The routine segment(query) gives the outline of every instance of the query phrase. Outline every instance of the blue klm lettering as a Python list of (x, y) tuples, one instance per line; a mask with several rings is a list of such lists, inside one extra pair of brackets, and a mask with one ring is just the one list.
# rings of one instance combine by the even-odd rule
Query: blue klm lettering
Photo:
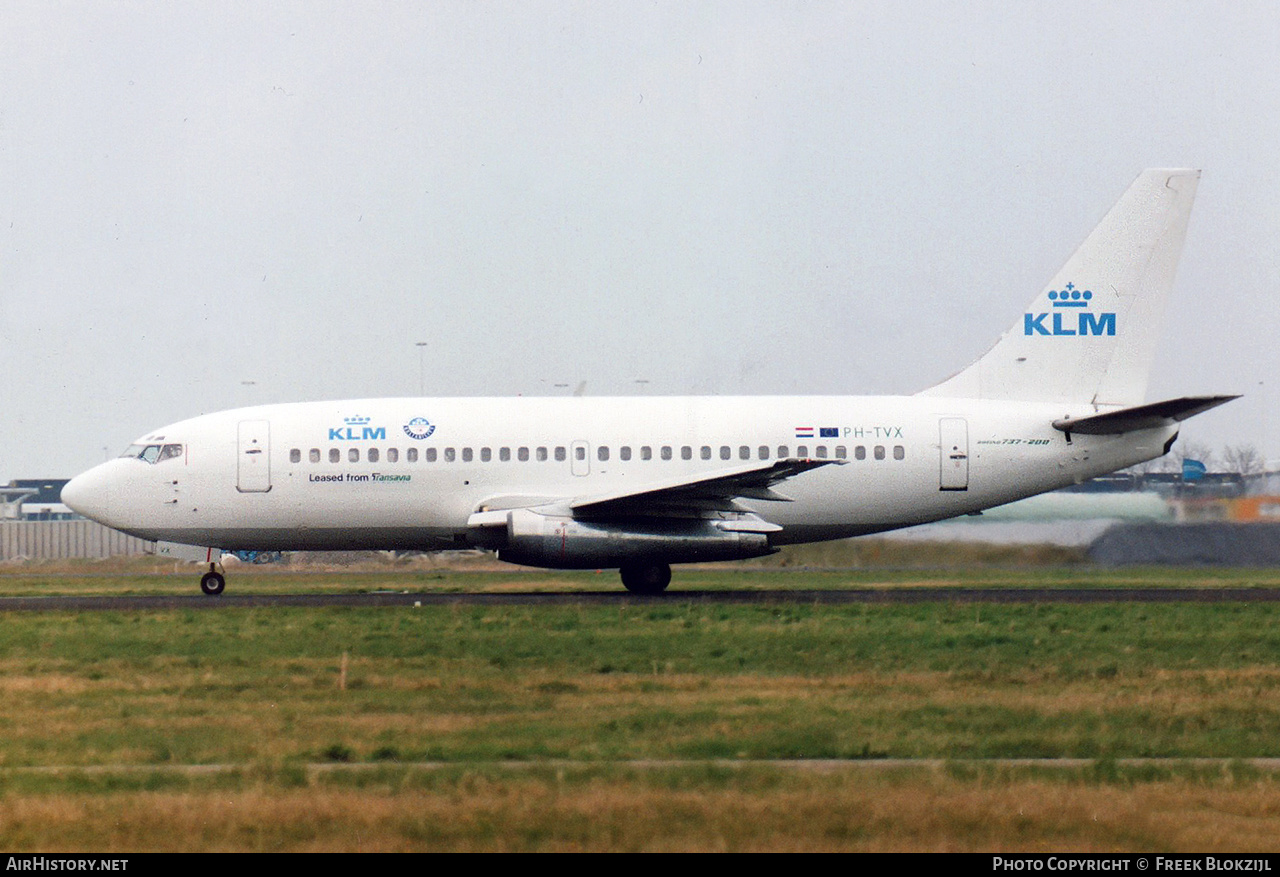
[(1062, 313), (1053, 313), (1053, 318), (1049, 327), (1044, 324), (1050, 314), (1046, 313), (1034, 314), (1024, 314), (1024, 335), (1065, 336), (1083, 336), (1087, 335), (1098, 336), (1114, 336), (1116, 332), (1116, 314), (1111, 312), (1095, 314), (1088, 311), (1077, 313), (1077, 321), (1074, 328), (1064, 323)]
[(376, 427), (363, 426), (359, 434), (354, 427), (329, 428), (328, 435), (330, 441), (380, 440), (385, 440), (386, 436), (385, 427)]

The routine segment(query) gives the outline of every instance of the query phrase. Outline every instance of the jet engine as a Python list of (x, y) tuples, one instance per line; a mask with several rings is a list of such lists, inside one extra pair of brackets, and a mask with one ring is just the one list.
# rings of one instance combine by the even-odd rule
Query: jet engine
[(564, 516), (546, 515), (527, 509), (506, 511), (506, 540), (497, 553), (501, 560), (521, 565), (565, 569), (611, 568), (645, 560), (659, 560), (665, 563), (706, 562), (752, 558), (775, 553), (778, 549), (770, 546), (767, 533), (781, 529), (752, 515), (713, 518), (653, 518), (613, 519), (597, 522)]

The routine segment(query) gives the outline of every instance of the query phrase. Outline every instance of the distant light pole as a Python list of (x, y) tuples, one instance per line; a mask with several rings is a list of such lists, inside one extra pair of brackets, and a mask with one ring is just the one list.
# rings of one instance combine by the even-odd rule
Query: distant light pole
[(1269, 470), (1268, 463), (1269, 431), (1269, 413), (1268, 404), (1265, 392), (1265, 381), (1258, 381), (1258, 396), (1262, 411), (1262, 450), (1261, 455), (1263, 459), (1263, 466), (1264, 472)]
[(425, 396), (425, 349), (429, 343), (421, 341), (414, 344), (419, 349), (420, 371), (420, 396)]

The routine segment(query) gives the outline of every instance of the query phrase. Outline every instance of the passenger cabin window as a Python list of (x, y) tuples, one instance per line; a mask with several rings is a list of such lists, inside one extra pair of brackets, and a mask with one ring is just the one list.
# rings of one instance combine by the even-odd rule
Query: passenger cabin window
[(527, 447), (520, 447), (517, 451), (517, 459), (521, 462), (526, 462), (530, 459), (529, 448)]
[(855, 449), (855, 459), (860, 461), (866, 459), (866, 450), (865, 446), (857, 446)]
[(621, 461), (629, 461), (631, 458), (631, 450), (630, 446), (621, 446), (619, 452), (619, 457)]
[(827, 458), (828, 450), (826, 446), (819, 446), (815, 449), (817, 458), (823, 459)]
[(901, 445), (896, 445), (893, 450), (893, 456), (895, 460), (903, 460), (905, 456), (905, 448)]
[(427, 448), (424, 453), (425, 461), (429, 463), (433, 463), (437, 461), (438, 452), (436, 448)]
[(545, 462), (548, 458), (548, 449), (545, 447), (538, 447), (536, 450), (536, 459), (540, 462)]
[(330, 463), (340, 463), (340, 450), (337, 448), (331, 448), (328, 455)]
[(608, 461), (610, 454), (609, 447), (601, 445), (597, 449), (598, 461)]
[(463, 462), (473, 462), (473, 451), (470, 447), (466, 447), (462, 449), (462, 454), (461, 458)]
[(301, 460), (301, 450), (296, 448), (290, 450), (289, 458), (291, 463), (299, 463)]
[(453, 447), (444, 448), (443, 459), (446, 462), (454, 462), (456, 459), (456, 451)]
[(557, 462), (564, 462), (567, 458), (566, 448), (563, 446), (556, 446), (554, 452), (554, 457)]
[(418, 448), (409, 448), (406, 452), (406, 461), (410, 463), (414, 463), (418, 461)]
[(480, 450), (480, 458), (481, 462), (491, 462), (491, 449), (487, 447), (482, 447)]
[(847, 450), (845, 446), (837, 446), (835, 449), (835, 457), (838, 459), (847, 459)]
[(709, 446), (702, 446), (700, 449), (700, 456), (702, 460), (712, 460), (712, 448)]
[(359, 449), (355, 448), (351, 448), (348, 452), (348, 458), (350, 462), (359, 462), (360, 456)]
[(721, 446), (719, 451), (719, 455), (721, 460), (727, 460), (731, 459), (731, 448), (728, 446)]
[(312, 448), (309, 452), (309, 459), (311, 463), (319, 463), (321, 460), (321, 451), (317, 448)]
[(499, 460), (502, 462), (509, 462), (511, 458), (511, 452), (509, 447), (502, 447), (499, 451)]
[(761, 460), (768, 460), (770, 455), (769, 447), (761, 445), (758, 449), (758, 458)]
[(386, 456), (387, 462), (392, 463), (398, 462), (399, 456), (398, 448), (391, 448), (386, 451), (387, 457)]
[(375, 463), (379, 461), (380, 457), (379, 449), (375, 448), (370, 448), (368, 451), (368, 462)]
[(671, 460), (673, 457), (673, 450), (671, 446), (662, 446), (661, 451), (661, 459), (667, 461)]
[(693, 459), (693, 450), (691, 446), (682, 446), (681, 451), (681, 459), (687, 461)]
[(777, 455), (779, 459), (787, 459), (789, 456), (789, 450), (788, 446), (783, 445), (778, 447)]
[(751, 457), (750, 450), (749, 446), (744, 445), (739, 447), (739, 460), (749, 460)]
[(649, 446), (642, 446), (640, 449), (640, 458), (644, 461), (652, 460), (652, 448)]
[(796, 450), (796, 457), (803, 459), (808, 459), (808, 450), (807, 446), (798, 446)]
[(576, 460), (583, 461), (586, 459), (586, 448), (580, 445), (574, 448), (574, 455)]
[(874, 451), (874, 456), (876, 460), (885, 460), (885, 450), (884, 446), (875, 446)]

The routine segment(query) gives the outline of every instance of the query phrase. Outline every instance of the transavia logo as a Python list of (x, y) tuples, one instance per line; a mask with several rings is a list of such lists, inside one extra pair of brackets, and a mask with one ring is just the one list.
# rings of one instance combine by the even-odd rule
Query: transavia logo
[(382, 440), (386, 440), (386, 432), (385, 427), (372, 427), (368, 425), (371, 419), (369, 417), (353, 416), (344, 418), (345, 427), (329, 427), (328, 435), (329, 441)]
[[(1092, 290), (1078, 290), (1073, 283), (1068, 283), (1063, 290), (1051, 290), (1048, 295), (1054, 309), (1053, 313), (1024, 313), (1024, 335), (1081, 336), (1089, 335), (1100, 336), (1114, 336), (1116, 331), (1116, 314), (1110, 312), (1096, 313), (1089, 310), (1093, 297)], [(1078, 310), (1073, 321), (1071, 309)]]
[(436, 427), (425, 418), (421, 417), (415, 417), (406, 424), (403, 428), (406, 434), (410, 437), (416, 440), (420, 440), (425, 439), (432, 435)]

